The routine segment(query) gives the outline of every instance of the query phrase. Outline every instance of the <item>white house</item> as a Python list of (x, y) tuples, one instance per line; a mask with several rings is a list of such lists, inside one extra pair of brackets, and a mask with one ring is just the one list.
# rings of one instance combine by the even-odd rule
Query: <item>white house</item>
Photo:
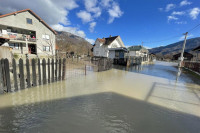
[[(8, 14), (0, 15), (0, 37), (3, 39), (7, 39), (8, 41), (8, 46), (12, 48), (12, 52), (16, 54), (21, 54), (21, 55), (25, 54), (40, 55), (54, 55), (55, 53), (55, 38), (56, 32), (37, 15), (31, 10), (29, 9), (24, 9), (26, 10), (22, 10), (14, 12)], [(4, 45), (6, 44), (1, 44)]]
[(96, 39), (95, 44), (93, 49), (93, 53), (95, 57), (103, 57), (112, 58), (112, 59), (120, 55), (117, 55), (120, 53), (116, 52), (116, 50), (120, 50), (118, 49), (123, 50), (125, 48), (124, 44), (120, 36), (115, 36), (113, 37), (111, 36), (107, 38), (101, 38), (103, 39), (98, 38)]
[(129, 52), (128, 56), (129, 55), (131, 57), (147, 57), (148, 55), (148, 50), (144, 47), (140, 45), (136, 46), (132, 46), (128, 48)]

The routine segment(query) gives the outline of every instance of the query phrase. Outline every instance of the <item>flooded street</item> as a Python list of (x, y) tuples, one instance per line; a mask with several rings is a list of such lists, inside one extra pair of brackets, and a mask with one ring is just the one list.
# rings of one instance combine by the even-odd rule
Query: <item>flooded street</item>
[(157, 62), (153, 64), (139, 66), (135, 66), (128, 68), (117, 66), (110, 70), (102, 72), (94, 72), (86, 76), (82, 76), (46, 85), (28, 89), (13, 93), (9, 93), (4, 95), (0, 95), (0, 132), (25, 132), (29, 133), (44, 132), (53, 133), (57, 132), (70, 133), (144, 133), (200, 133), (200, 79), (194, 75), (185, 70), (178, 70), (175, 63)]

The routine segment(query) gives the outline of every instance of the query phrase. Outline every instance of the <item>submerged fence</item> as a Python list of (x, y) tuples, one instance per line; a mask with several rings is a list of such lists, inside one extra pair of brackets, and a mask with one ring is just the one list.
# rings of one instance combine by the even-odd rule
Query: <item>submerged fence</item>
[(7, 92), (11, 92), (37, 86), (59, 81), (70, 78), (73, 76), (85, 75), (91, 71), (98, 71), (98, 72), (110, 69), (112, 66), (112, 60), (108, 59), (89, 60), (71, 59), (67, 59), (67, 61), (64, 57), (64, 59), (41, 59), (43, 60), (37, 59), (25, 59), (27, 60), (20, 59), (17, 62), (14, 58), (10, 64), (8, 60), (9, 59), (1, 59), (0, 62), (0, 93)]

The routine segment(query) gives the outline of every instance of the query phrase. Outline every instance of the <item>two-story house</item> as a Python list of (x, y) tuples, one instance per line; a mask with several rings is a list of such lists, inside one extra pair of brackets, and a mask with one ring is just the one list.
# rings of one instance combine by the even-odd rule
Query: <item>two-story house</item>
[(111, 59), (118, 57), (123, 54), (123, 51), (127, 51), (122, 40), (120, 36), (115, 36), (113, 37), (111, 36), (107, 38), (101, 38), (103, 39), (98, 38), (96, 39), (95, 44), (93, 49), (93, 53), (95, 57), (100, 57), (113, 58)]
[(55, 53), (55, 38), (56, 32), (37, 15), (31, 10), (29, 9), (24, 9), (26, 10), (22, 10), (7, 14), (3, 15), (0, 15), (0, 37), (3, 38), (9, 39), (9, 41), (7, 42), (12, 49), (12, 52), (16, 54), (25, 54), (46, 55), (54, 55)]

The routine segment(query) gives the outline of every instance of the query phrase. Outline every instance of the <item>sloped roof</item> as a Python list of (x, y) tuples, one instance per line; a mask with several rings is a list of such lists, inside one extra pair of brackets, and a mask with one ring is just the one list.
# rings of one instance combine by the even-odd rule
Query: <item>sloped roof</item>
[(57, 34), (56, 31), (55, 31), (43, 20), (36, 14), (30, 9), (26, 9), (22, 10), (10, 13), (2, 15), (0, 15), (0, 19), (1, 18), (12, 15), (24, 12), (28, 11), (29, 12), (34, 16), (42, 23), (55, 34)]
[[(190, 53), (186, 52), (185, 51), (183, 55), (184, 57), (189, 56), (193, 57), (194, 56)], [(180, 53), (173, 55), (173, 57), (180, 57), (181, 55), (181, 53)]]
[(197, 47), (191, 51), (200, 51), (200, 46)]
[(136, 46), (132, 46), (127, 49), (130, 51), (140, 51), (140, 50), (148, 52), (148, 50), (144, 47), (140, 45)]
[(107, 45), (111, 44), (114, 40), (118, 38), (120, 36), (113, 36), (115, 37), (102, 38), (104, 39), (97, 38), (97, 40), (105, 45)]

